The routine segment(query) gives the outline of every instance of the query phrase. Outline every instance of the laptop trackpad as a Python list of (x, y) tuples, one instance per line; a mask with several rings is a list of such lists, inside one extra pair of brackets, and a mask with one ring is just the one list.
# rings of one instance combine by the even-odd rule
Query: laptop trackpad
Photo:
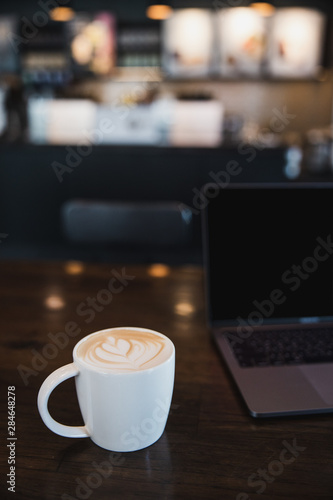
[(299, 368), (303, 374), (321, 397), (328, 405), (333, 405), (333, 365), (323, 364), (312, 364), (314, 365), (300, 366)]

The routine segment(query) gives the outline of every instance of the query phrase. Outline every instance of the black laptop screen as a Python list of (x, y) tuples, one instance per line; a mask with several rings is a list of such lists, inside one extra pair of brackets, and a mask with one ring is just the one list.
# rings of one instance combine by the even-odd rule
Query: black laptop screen
[(320, 188), (309, 185), (305, 187), (267, 186), (236, 186), (220, 189), (218, 196), (212, 189), (206, 193), (205, 231), (207, 286), (210, 314), (210, 319), (215, 323), (228, 323), (252, 320), (260, 322), (260, 317), (269, 322), (288, 319), (310, 321), (316, 318), (329, 319), (333, 314), (333, 186)]

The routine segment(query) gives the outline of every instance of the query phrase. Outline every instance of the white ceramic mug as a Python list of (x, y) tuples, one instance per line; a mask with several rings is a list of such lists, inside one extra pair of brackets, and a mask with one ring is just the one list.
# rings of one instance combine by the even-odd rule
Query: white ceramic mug
[[(152, 444), (160, 438), (163, 433), (169, 412), (173, 391), (175, 367), (175, 348), (171, 340), (162, 334), (151, 330), (133, 327), (121, 327), (108, 329), (93, 333), (81, 339), (73, 349), (73, 362), (58, 369), (46, 378), (38, 393), (38, 408), (42, 419), (49, 429), (64, 437), (89, 437), (98, 445), (105, 449), (120, 452), (136, 451)], [(54, 420), (48, 412), (48, 399), (54, 388), (65, 380), (75, 376), (77, 396), (85, 425), (76, 427), (64, 425)]]

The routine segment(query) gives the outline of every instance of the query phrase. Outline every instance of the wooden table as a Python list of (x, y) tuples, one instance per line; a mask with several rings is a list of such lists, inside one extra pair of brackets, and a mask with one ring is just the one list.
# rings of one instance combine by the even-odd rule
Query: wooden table
[[(244, 500), (260, 498), (274, 500), (315, 499), (333, 499), (333, 415), (310, 416), (256, 420), (249, 415), (212, 343), (206, 326), (202, 269), (193, 267), (171, 268), (165, 277), (156, 277), (149, 275), (157, 268), (86, 264), (82, 266), (68, 263), (25, 262), (0, 262), (1, 401), (1, 498), (50, 500), (57, 499), (220, 499)], [(90, 439), (69, 439), (54, 434), (44, 425), (37, 411), (36, 401), (39, 388), (46, 376), (57, 368), (72, 361), (72, 348), (81, 337), (94, 331), (121, 325), (140, 326), (158, 330), (170, 337), (176, 346), (176, 377), (172, 406), (166, 429), (160, 440), (150, 447), (133, 453), (114, 454), (96, 446)], [(51, 397), (49, 407), (54, 418), (69, 425), (82, 424), (74, 389), (74, 382), (72, 378), (57, 388)], [(15, 395), (15, 441), (8, 439), (7, 416), (8, 386)], [(121, 292), (113, 295), (108, 304), (101, 305), (103, 291), (113, 275), (124, 284)], [(15, 458), (15, 494), (7, 490), (10, 468), (8, 461)], [(60, 337), (67, 338), (68, 345), (60, 345)], [(60, 336), (66, 329), (75, 335)], [(88, 307), (89, 298), (94, 307)]]

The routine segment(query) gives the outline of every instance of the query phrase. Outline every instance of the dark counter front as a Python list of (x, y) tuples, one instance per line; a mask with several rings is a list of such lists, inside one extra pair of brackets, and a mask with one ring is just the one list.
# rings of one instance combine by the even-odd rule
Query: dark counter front
[[(90, 200), (142, 202), (174, 201), (191, 209), (193, 224), (193, 236), (189, 247), (174, 257), (160, 255), (162, 260), (172, 259), (176, 262), (201, 262), (200, 212), (204, 203), (199, 194), (200, 188), (207, 182), (227, 184), (231, 182), (279, 182), (288, 180), (286, 173), (286, 148), (259, 149), (243, 144), (239, 148), (195, 149), (155, 147), (63, 146), (1, 145), (0, 149), (0, 233), (9, 235), (1, 248), (0, 257), (27, 258), (74, 258), (89, 259), (91, 252), (69, 244), (64, 235), (61, 210), (64, 203), (73, 199)], [(93, 258), (97, 260), (118, 260), (122, 257), (110, 249), (106, 253), (101, 247), (100, 252), (95, 251)], [(127, 258), (136, 261), (136, 256), (128, 254)]]

